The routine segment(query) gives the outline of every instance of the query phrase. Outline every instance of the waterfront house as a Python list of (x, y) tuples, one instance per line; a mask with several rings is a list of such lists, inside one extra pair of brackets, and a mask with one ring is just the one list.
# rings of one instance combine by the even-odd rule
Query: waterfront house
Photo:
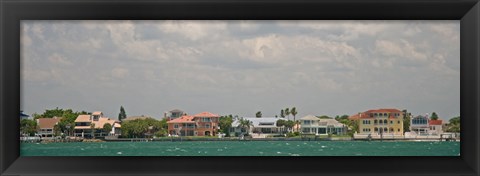
[(181, 118), (179, 117), (183, 116), (187, 114), (183, 111), (178, 109), (175, 109), (164, 113), (164, 118), (168, 119), (166, 120), (169, 121), (177, 118)]
[[(90, 114), (84, 115), (80, 115), (76, 118), (75, 123), (75, 134), (73, 135), (80, 137), (86, 137), (90, 138), (93, 137), (92, 134), (96, 137), (106, 136), (111, 135), (117, 136), (121, 134), (121, 126), (120, 121), (109, 119), (111, 118), (105, 117), (104, 117), (103, 113), (99, 111), (97, 111)], [(104, 125), (108, 123), (112, 126), (112, 130), (107, 132), (103, 130)], [(92, 126), (90, 125), (95, 124)]]
[(218, 132), (219, 128), (218, 124), (220, 116), (209, 112), (204, 112), (190, 116), (184, 115), (167, 121), (168, 127), (168, 132), (170, 135), (191, 136), (215, 136)]
[(404, 113), (397, 109), (373, 109), (375, 110), (370, 110), (363, 112), (358, 113), (353, 115), (349, 117), (349, 119), (357, 122), (358, 126), (358, 133), (360, 134), (373, 135), (380, 136), (378, 135), (399, 136), (403, 136), (403, 123)]
[[(244, 120), (248, 120), (252, 122), (252, 126), (248, 129), (250, 130), (248, 133), (255, 133), (272, 134), (281, 133), (284, 129), (276, 125), (279, 118), (271, 117), (263, 117), (259, 118), (255, 117), (245, 117)], [(230, 133), (232, 134), (236, 134), (247, 133), (247, 129), (247, 127), (243, 127), (239, 124), (241, 119), (236, 119), (232, 124), (232, 128), (230, 129)]]
[(54, 126), (58, 124), (62, 118), (60, 117), (54, 117), (52, 118), (40, 118), (36, 120), (37, 122), (38, 129), (37, 130), (37, 134), (41, 136), (43, 138), (49, 138), (54, 137)]
[(424, 116), (421, 115), (411, 118), (410, 125), (410, 131), (413, 132), (418, 135), (437, 135), (443, 133), (442, 120), (432, 120), (426, 115)]
[(309, 134), (324, 135), (333, 134), (342, 135), (346, 134), (347, 130), (347, 128), (344, 124), (340, 123), (334, 119), (321, 119), (315, 116), (311, 115), (307, 115), (307, 116), (300, 118), (301, 126), (301, 131), (299, 131), (303, 134)]

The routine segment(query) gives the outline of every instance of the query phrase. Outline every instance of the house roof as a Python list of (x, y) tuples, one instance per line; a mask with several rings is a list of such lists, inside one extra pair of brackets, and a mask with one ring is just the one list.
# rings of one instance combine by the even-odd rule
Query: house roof
[(358, 113), (353, 115), (349, 117), (348, 118), (348, 119), (353, 120), (361, 119), (366, 118), (371, 118), (370, 115), (370, 113), (389, 113), (389, 119), (395, 119), (395, 117), (393, 113), (403, 113), (403, 112), (397, 109), (389, 108), (385, 108), (381, 109), (376, 109), (370, 110), (363, 112)]
[(324, 126), (328, 126), (341, 127), (345, 125), (341, 123), (334, 119), (319, 119), (319, 125)]
[(429, 125), (442, 125), (442, 120), (430, 120), (429, 123)]
[(100, 115), (104, 114), (100, 111), (96, 111), (91, 114), (93, 115)]
[(75, 122), (90, 122), (90, 115), (79, 115), (75, 120)]
[(29, 117), (29, 115), (23, 113), (23, 111), (20, 111), (20, 117)]
[(181, 116), (181, 117), (174, 119), (171, 120), (166, 123), (195, 123), (195, 121), (193, 121), (194, 117), (192, 116)]
[(319, 120), (319, 118), (315, 116), (311, 115), (307, 115), (307, 116), (300, 118), (300, 120)]
[(112, 125), (112, 127), (115, 123), (115, 120), (111, 120), (110, 118), (102, 117), (97, 121), (93, 121), (91, 122), (95, 124), (95, 128), (103, 128), (104, 125), (108, 123)]
[(170, 110), (169, 112), (184, 112), (182, 110), (176, 109), (172, 109), (174, 110)]
[(37, 122), (40, 129), (52, 128), (53, 130), (54, 125), (55, 125), (63, 118), (59, 117), (55, 117), (53, 118), (41, 118), (37, 119)]
[(204, 112), (200, 113), (192, 116), (197, 117), (221, 117), (219, 115), (208, 112)]
[[(259, 118), (253, 117), (247, 117), (243, 118), (243, 119), (251, 121), (253, 126), (256, 127), (267, 127), (265, 128), (272, 127), (276, 127), (276, 124), (277, 120), (280, 120), (280, 118), (270, 117), (263, 117)], [(240, 119), (238, 119), (233, 122), (232, 123), (232, 127), (238, 127), (240, 124)]]

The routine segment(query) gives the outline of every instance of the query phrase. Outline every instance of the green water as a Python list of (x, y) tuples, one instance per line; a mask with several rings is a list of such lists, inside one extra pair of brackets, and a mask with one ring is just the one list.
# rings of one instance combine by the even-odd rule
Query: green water
[(21, 143), (20, 156), (460, 156), (460, 142), (386, 142), (348, 141), (219, 141), (185, 141), (183, 142), (115, 142), (93, 143), (50, 143), (46, 144), (36, 143)]

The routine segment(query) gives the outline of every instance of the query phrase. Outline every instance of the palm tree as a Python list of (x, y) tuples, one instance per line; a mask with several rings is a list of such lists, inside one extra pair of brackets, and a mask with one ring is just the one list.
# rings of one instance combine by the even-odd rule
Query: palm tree
[(296, 107), (293, 107), (290, 111), (290, 115), (291, 113), (294, 117), (294, 121), (297, 125), (296, 124), (297, 130), (295, 131), (298, 131), (298, 124), (300, 124), (299, 121), (296, 121), (296, 116), (298, 112), (296, 111)]
[(286, 116), (288, 116), (289, 119), (290, 112), (289, 108), (286, 108), (284, 112)]
[(298, 112), (296, 111), (296, 107), (293, 107), (290, 112), (294, 117), (294, 121), (296, 121), (295, 116), (296, 116)]
[(94, 138), (95, 138), (95, 123), (91, 123), (90, 127), (91, 131), (91, 137)]
[(282, 109), (280, 113), (280, 116), (283, 118), (285, 118), (285, 113), (283, 109)]
[(241, 118), (239, 121), (239, 126), (242, 128), (246, 128), (247, 134), (249, 134), (250, 128), (252, 125), (253, 127), (253, 122), (246, 119)]

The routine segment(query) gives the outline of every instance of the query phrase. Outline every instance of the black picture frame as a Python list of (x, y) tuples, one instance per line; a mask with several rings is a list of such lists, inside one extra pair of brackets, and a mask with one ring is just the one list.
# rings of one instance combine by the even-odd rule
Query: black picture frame
[[(479, 99), (479, 91), (480, 5), (478, 0), (175, 0), (142, 0), (138, 1), (127, 0), (0, 0), (1, 21), (0, 102), (0, 175), (277, 175), (433, 175), (480, 175)], [(457, 157), (19, 157), (19, 140), (20, 78), (20, 20), (136, 20), (169, 19), (194, 20), (198, 19), (237, 20), (301, 20), (448, 20), (460, 20), (461, 28), (461, 94), (461, 156)]]

